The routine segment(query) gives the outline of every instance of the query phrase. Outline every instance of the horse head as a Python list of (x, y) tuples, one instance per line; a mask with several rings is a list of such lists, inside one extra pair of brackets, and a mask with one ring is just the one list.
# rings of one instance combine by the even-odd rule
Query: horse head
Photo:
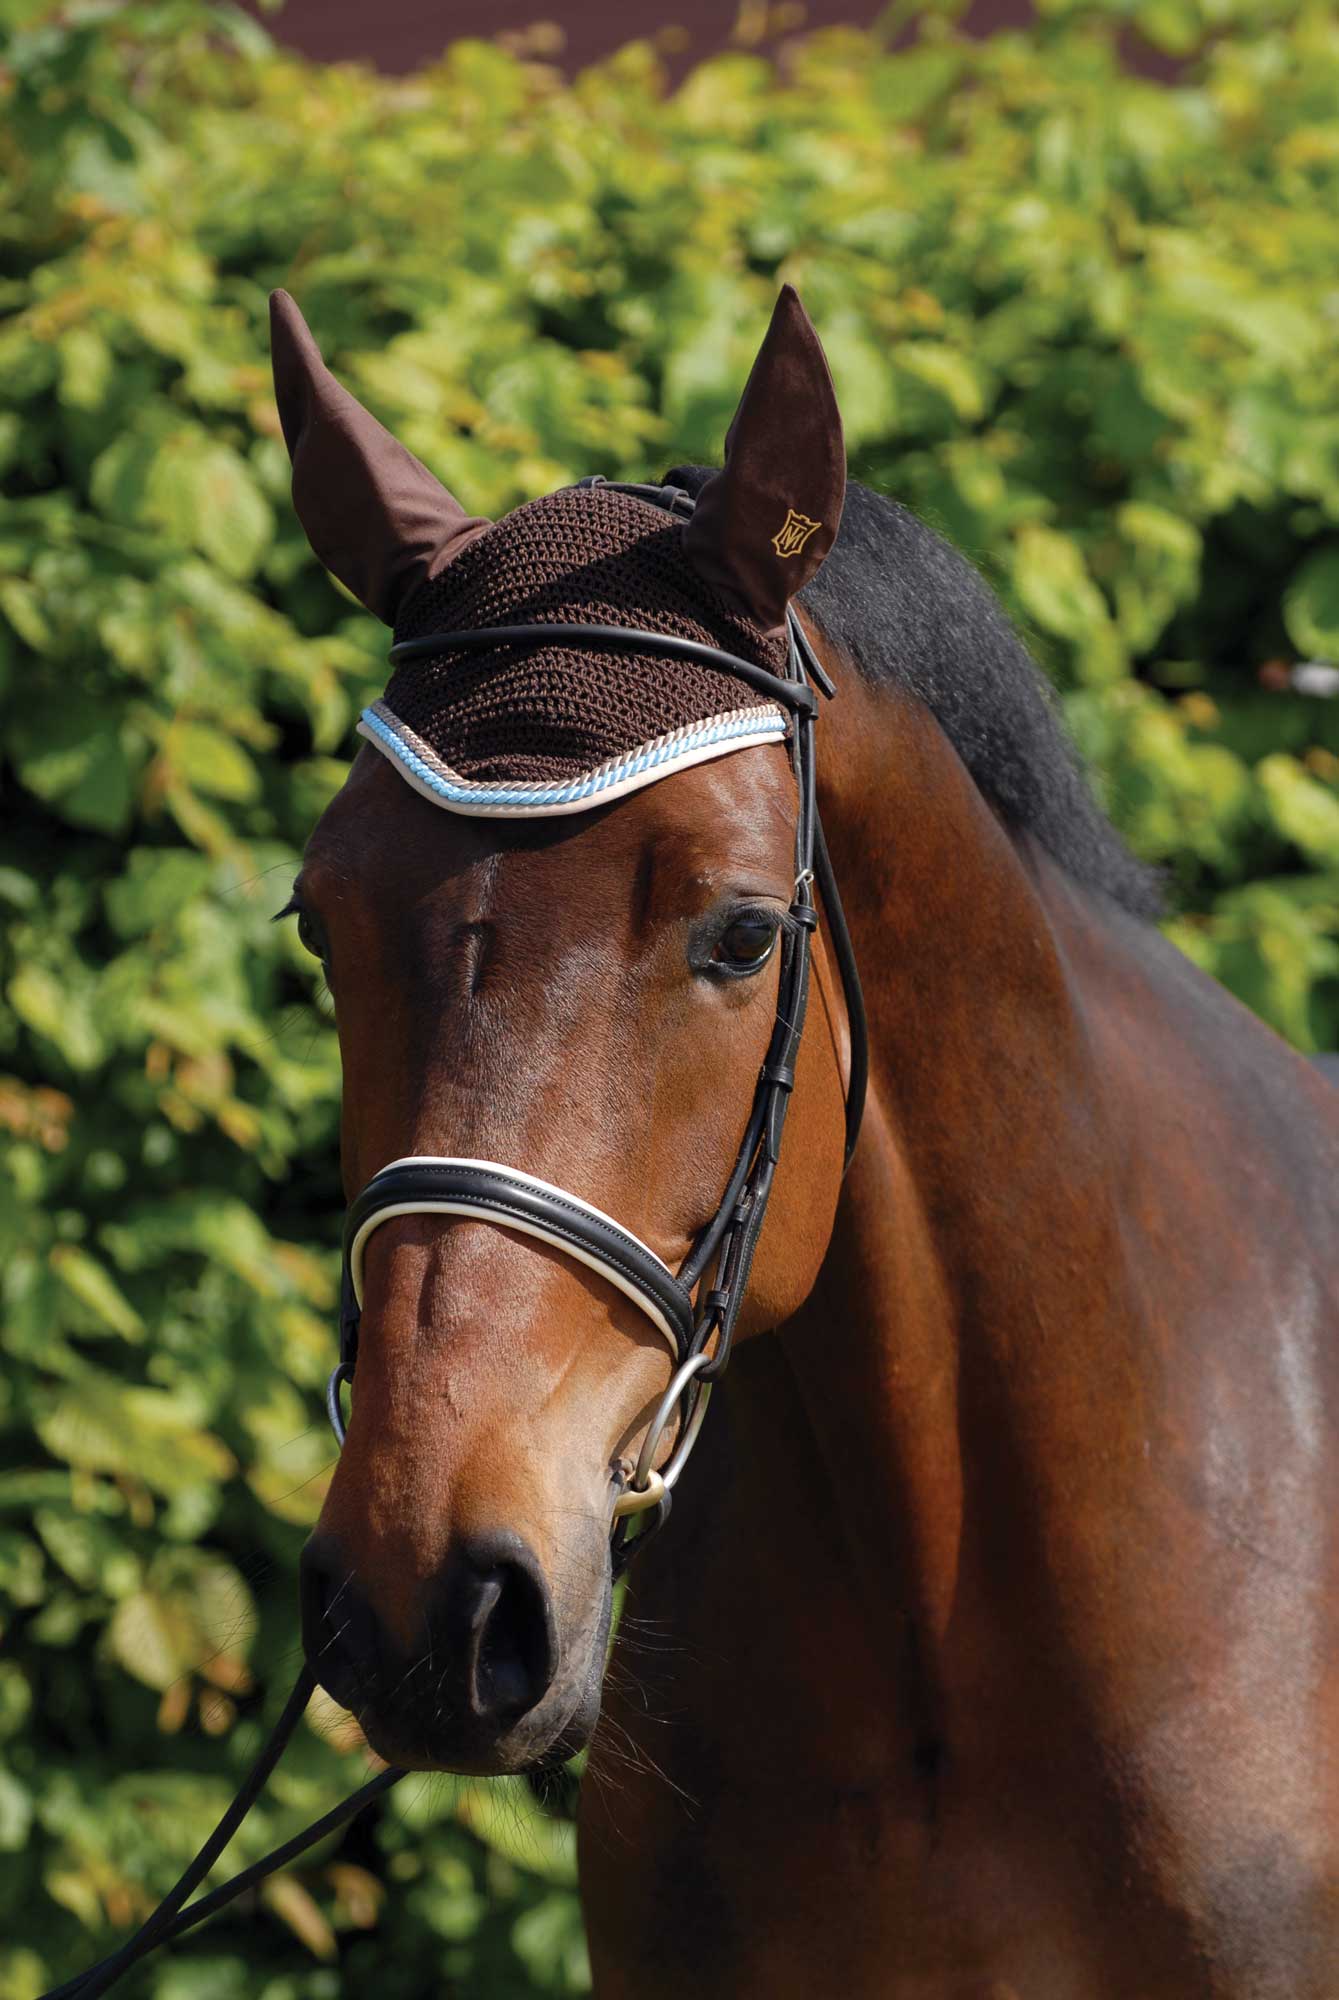
[[(723, 1202), (768, 1056), (797, 906), (795, 720), (707, 656), (711, 648), (777, 676), (785, 671), (788, 606), (832, 546), (845, 490), (841, 432), (827, 366), (797, 297), (783, 292), (727, 440), (726, 460), (690, 508), (595, 483), (525, 504), (494, 525), (471, 515), (332, 378), (291, 299), (274, 299), (275, 376), (297, 510), (316, 554), (396, 635), (398, 665), (347, 780), (310, 837), (291, 907), (334, 997), (344, 1076), (342, 1167), (349, 1199), (393, 1162), (434, 1158), (498, 1163), (602, 1213), (677, 1274)], [(303, 1565), (305, 1644), (313, 1670), (386, 1758), (420, 1767), (496, 1772), (558, 1762), (589, 1739), (598, 1711), (611, 1607), (610, 1529), (675, 1366), (673, 1347), (610, 1257), (602, 1263), (501, 1216), (386, 1204), (358, 1253), (357, 1371), (347, 1438)], [(786, 1319), (812, 1289), (831, 1231), (842, 1170), (847, 1021), (819, 934), (810, 1025), (796, 1065), (790, 1133), (737, 1332), (745, 1339)], [(453, 632), (577, 622), (664, 635), (667, 651), (535, 639), (453, 650)], [(651, 1452), (650, 1478), (677, 1447), (673, 1418)]]

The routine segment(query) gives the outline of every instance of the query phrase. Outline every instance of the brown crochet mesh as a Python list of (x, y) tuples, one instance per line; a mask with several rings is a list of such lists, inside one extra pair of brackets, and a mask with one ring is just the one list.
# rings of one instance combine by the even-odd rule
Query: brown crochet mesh
[[(658, 654), (545, 646), (445, 654), (397, 669), (386, 690), (386, 704), (455, 771), (472, 780), (560, 782), (676, 728), (739, 708), (765, 705), (767, 697), (736, 676)], [(785, 670), (785, 646), (734, 612), (695, 575), (680, 552), (681, 525), (652, 503), (604, 489), (571, 488), (524, 505), (492, 527), (412, 599), (395, 634), (397, 641), (443, 630), (532, 622), (585, 622), (640, 626), (730, 650), (779, 674)]]

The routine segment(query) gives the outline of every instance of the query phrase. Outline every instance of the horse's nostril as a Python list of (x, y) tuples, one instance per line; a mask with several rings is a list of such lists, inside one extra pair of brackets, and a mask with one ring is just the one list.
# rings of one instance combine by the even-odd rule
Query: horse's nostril
[(486, 1712), (523, 1714), (542, 1696), (551, 1678), (546, 1609), (536, 1585), (522, 1569), (508, 1565), (496, 1572), (487, 1589), (492, 1601), (479, 1634), (476, 1656), (476, 1700)]
[(473, 1540), (454, 1550), (435, 1587), (425, 1589), (420, 1599), (421, 1640), (408, 1650), (383, 1630), (344, 1550), (335, 1537), (318, 1532), (308, 1542), (301, 1560), (302, 1625), (307, 1661), (322, 1687), (341, 1705), (389, 1723), (395, 1730), (441, 1735), (443, 1730), (494, 1735), (516, 1724), (544, 1698), (558, 1669), (551, 1599), (538, 1561), (517, 1534), (501, 1534)]
[(515, 1720), (535, 1706), (548, 1690), (557, 1667), (550, 1596), (535, 1558), (519, 1539), (508, 1538), (512, 1548), (505, 1556), (497, 1546), (479, 1545), (463, 1553), (463, 1575), (458, 1613), (465, 1628), (465, 1678), (470, 1707), (479, 1718), (499, 1723)]

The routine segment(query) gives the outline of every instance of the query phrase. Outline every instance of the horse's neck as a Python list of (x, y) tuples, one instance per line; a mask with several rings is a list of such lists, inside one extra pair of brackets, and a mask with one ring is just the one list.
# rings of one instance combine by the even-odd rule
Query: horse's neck
[[(813, 1443), (874, 1652), (906, 1662), (907, 1718), (920, 1745), (970, 1734), (1005, 1703), (1015, 1733), (1044, 1714), (1053, 1756), (1057, 1718), (1072, 1705), (1077, 1733), (1124, 1726), (1157, 1648), (1206, 1642), (1205, 1574), (1221, 1562), (1224, 1589), (1241, 1581), (1242, 1543), (1297, 1566), (1296, 1493), (1333, 1487), (1337, 1463), (1316, 1444), (1316, 1413), (1337, 1403), (1333, 1258), (1339, 1133), (1312, 1110), (1323, 1094), (1301, 1062), (1152, 933), (1005, 833), (932, 722), (909, 704), (891, 740), (870, 716), (847, 737), (852, 784), (823, 807), (866, 978), (873, 1059), (869, 1112), (817, 1290), (769, 1355), (741, 1356), (760, 1375), (784, 1366), (792, 1386), (789, 1442), (740, 1412), (738, 1458), (800, 1453), (799, 1426)], [(1323, 1583), (1323, 1541), (1305, 1555), (1312, 1589)]]
[[(1079, 890), (1004, 833), (932, 723), (909, 707), (891, 738), (882, 698), (854, 689), (827, 765), (851, 776), (822, 799), (824, 820), (864, 976), (873, 1052), (868, 1112), (818, 1285), (793, 1321), (741, 1344), (664, 1537), (635, 1573), (609, 1720), (680, 1789), (632, 1776), (638, 1863), (631, 1876), (611, 1866), (607, 1908), (658, 1923), (681, 1878), (684, 1924), (701, 1925), (703, 1879), (684, 1859), (710, 1839), (716, 1907), (753, 1900), (781, 1942), (764, 1979), (724, 1976), (712, 1990), (811, 1994), (843, 1983), (804, 1959), (815, 1937), (860, 1961), (842, 1989), (921, 1994), (987, 1990), (946, 1965), (1010, 1967), (1008, 1990), (1165, 1995), (1205, 1990), (1190, 1937), (1225, 1948), (1214, 1898), (1285, 1797), (1303, 1882), (1334, 1804), (1312, 1750), (1326, 1732), (1332, 1628), (1339, 1326), (1332, 1248), (1339, 1222), (1339, 1138), (1304, 1067), (1143, 928)], [(653, 1911), (636, 1901), (648, 1868)]]
[[(823, 814), (864, 975), (873, 1055), (868, 1113), (821, 1278), (809, 1303), (774, 1343), (747, 1342), (727, 1390), (738, 1462), (783, 1463), (801, 1450), (801, 1427), (824, 1462), (850, 1555), (872, 1585), (862, 1601), (913, 1623), (926, 1700), (934, 1705), (935, 1649), (951, 1618), (971, 1613), (993, 1632), (992, 1678), (1014, 1635), (1100, 1592), (1142, 1588), (1133, 1568), (1099, 1559), (1103, 1539), (1136, 1518), (1149, 1548), (1182, 1498), (1151, 1466), (1152, 1441), (1186, 1418), (1198, 1424), (1206, 1370), (1253, 1396), (1264, 1389), (1260, 1315), (1280, 1285), (1258, 1243), (1235, 1283), (1256, 1288), (1260, 1307), (1226, 1326), (1214, 1276), (1244, 1239), (1235, 1162), (1260, 1153), (1249, 1112), (1226, 1080), (1233, 1066), (1288, 1067), (1294, 1060), (1145, 929), (1074, 886), (1004, 830), (925, 711), (858, 687), (833, 736)], [(795, 1395), (763, 1391), (762, 1378), (784, 1365)], [(1285, 1176), (1290, 1163), (1276, 1147), (1270, 1173)], [(1049, 1600), (1022, 1616), (1029, 1592)], [(898, 1592), (871, 1587), (897, 1572)]]
[[(781, 1342), (813, 1435), (832, 1475), (850, 1549), (880, 1650), (913, 1642), (919, 1739), (935, 1741), (957, 1677), (959, 1723), (980, 1691), (967, 1684), (985, 1663), (996, 1688), (1028, 1596), (1053, 1586), (1035, 1567), (1049, 1522), (1070, 1507), (1076, 1471), (1100, 1453), (1140, 1457), (1145, 1403), (1138, 1303), (1128, 1296), (1117, 1193), (1120, 1162), (1104, 1120), (1097, 1054), (1064, 944), (1045, 906), (1046, 883), (1006, 835), (934, 725), (908, 705), (895, 734), (861, 732), (878, 749), (879, 771), (853, 772), (852, 792), (824, 804), (838, 872), (847, 890), (868, 990), (873, 1068), (868, 1117), (819, 1288)], [(857, 796), (880, 799), (874, 812), (852, 810)]]

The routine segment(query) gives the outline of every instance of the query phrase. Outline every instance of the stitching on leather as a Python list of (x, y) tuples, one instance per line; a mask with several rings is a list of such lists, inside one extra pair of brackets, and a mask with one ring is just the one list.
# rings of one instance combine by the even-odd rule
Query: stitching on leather
[[(600, 1253), (609, 1264), (663, 1306), (667, 1306), (674, 1320), (683, 1320), (685, 1332), (692, 1332), (692, 1296), (670, 1275), (653, 1269), (649, 1273), (614, 1255), (602, 1243)], [(497, 1199), (486, 1191), (490, 1176), (473, 1169), (453, 1169), (447, 1172), (429, 1167), (415, 1168), (414, 1176), (423, 1175), (453, 1183), (467, 1177), (484, 1184), (479, 1193), (453, 1185), (450, 1191), (461, 1199), (475, 1202), (484, 1213), (490, 1207), (498, 1213), (533, 1222), (550, 1218), (534, 1214), (515, 1203)], [(629, 1244), (637, 1251), (643, 1247), (617, 1224), (604, 1222), (562, 1197), (544, 1194), (540, 1202), (551, 1203), (580, 1218), (587, 1227), (607, 1233), (618, 1230), (617, 1242)], [(396, 1203), (380, 1201), (364, 1215), (351, 1210), (349, 1238), (351, 1243), (365, 1223)], [(593, 1246), (560, 1217), (551, 1219), (556, 1233), (563, 1233), (575, 1247), (589, 1249)], [(675, 1288), (672, 1292), (659, 1289), (667, 1283)]]

